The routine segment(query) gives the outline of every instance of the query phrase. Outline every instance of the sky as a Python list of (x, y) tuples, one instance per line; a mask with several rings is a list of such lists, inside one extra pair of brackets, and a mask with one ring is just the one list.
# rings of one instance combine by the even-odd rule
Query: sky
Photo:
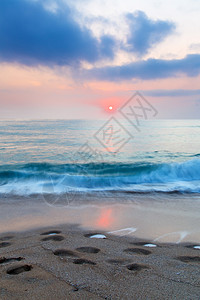
[[(194, 0), (102, 0), (8, 0), (0, 2), (0, 119), (74, 119), (107, 118), (108, 113), (114, 115), (135, 92), (139, 91), (158, 112), (156, 118), (196, 119), (200, 118), (200, 0)], [(111, 106), (112, 110), (107, 109)]]

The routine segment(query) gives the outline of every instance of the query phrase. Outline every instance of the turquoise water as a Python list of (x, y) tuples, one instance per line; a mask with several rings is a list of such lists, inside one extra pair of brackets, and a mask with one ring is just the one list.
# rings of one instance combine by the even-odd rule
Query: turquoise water
[(97, 121), (75, 120), (61, 120), (53, 121), (42, 120), (38, 121), (0, 121), (0, 194), (27, 195), (41, 193), (49, 193), (62, 194), (75, 191), (83, 192), (105, 191), (150, 192), (161, 192), (200, 193), (200, 120), (150, 120), (144, 121), (140, 124), (139, 133), (133, 125), (123, 120), (117, 120), (118, 127), (114, 128), (115, 136), (108, 125), (103, 126), (108, 120)]

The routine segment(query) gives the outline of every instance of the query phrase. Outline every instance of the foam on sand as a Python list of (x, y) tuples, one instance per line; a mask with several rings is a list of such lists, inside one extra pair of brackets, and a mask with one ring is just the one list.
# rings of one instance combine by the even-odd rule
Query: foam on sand
[(89, 237), (91, 238), (104, 239), (106, 239), (106, 236), (102, 234), (96, 234)]

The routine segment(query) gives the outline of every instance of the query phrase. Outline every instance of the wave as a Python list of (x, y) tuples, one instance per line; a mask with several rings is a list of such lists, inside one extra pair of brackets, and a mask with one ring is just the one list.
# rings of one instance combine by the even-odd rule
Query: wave
[(66, 164), (32, 163), (21, 165), (6, 165), (0, 166), (0, 194), (6, 194), (27, 195), (39, 193), (50, 193), (61, 194), (76, 191), (80, 192), (101, 191), (114, 191), (137, 192), (163, 192), (200, 193), (200, 159), (193, 159), (188, 161), (177, 163), (151, 163), (147, 162), (127, 163), (99, 163), (77, 164), (70, 163)]

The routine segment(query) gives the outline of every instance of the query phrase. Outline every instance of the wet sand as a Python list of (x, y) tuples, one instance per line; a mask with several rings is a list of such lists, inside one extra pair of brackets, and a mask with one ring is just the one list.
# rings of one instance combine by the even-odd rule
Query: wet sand
[[(14, 232), (0, 234), (0, 300), (37, 299), (50, 300), (85, 299), (199, 299), (200, 291), (200, 250), (193, 245), (188, 243), (181, 244), (153, 243), (157, 247), (147, 247), (151, 240), (142, 240), (135, 237), (121, 236), (116, 236), (100, 231), (96, 232), (82, 230), (78, 225), (61, 225), (18, 233)], [(105, 234), (106, 238), (91, 238), (91, 235), (99, 233)]]
[(79, 195), (74, 196), (71, 200), (62, 196), (57, 198), (48, 196), (44, 198), (42, 195), (35, 195), (27, 197), (16, 196), (11, 198), (10, 196), (0, 198), (0, 233), (8, 231), (25, 231), (50, 226), (56, 226), (60, 224), (78, 224), (83, 228), (89, 230), (102, 230), (119, 235), (125, 235), (136, 236), (143, 239), (150, 239), (159, 242), (172, 242), (176, 243), (183, 242), (200, 243), (200, 200), (199, 195), (178, 195), (174, 194), (166, 196), (161, 194), (151, 195), (120, 194), (116, 195), (111, 193), (110, 195), (106, 194), (107, 196), (94, 194), (83, 197)]

